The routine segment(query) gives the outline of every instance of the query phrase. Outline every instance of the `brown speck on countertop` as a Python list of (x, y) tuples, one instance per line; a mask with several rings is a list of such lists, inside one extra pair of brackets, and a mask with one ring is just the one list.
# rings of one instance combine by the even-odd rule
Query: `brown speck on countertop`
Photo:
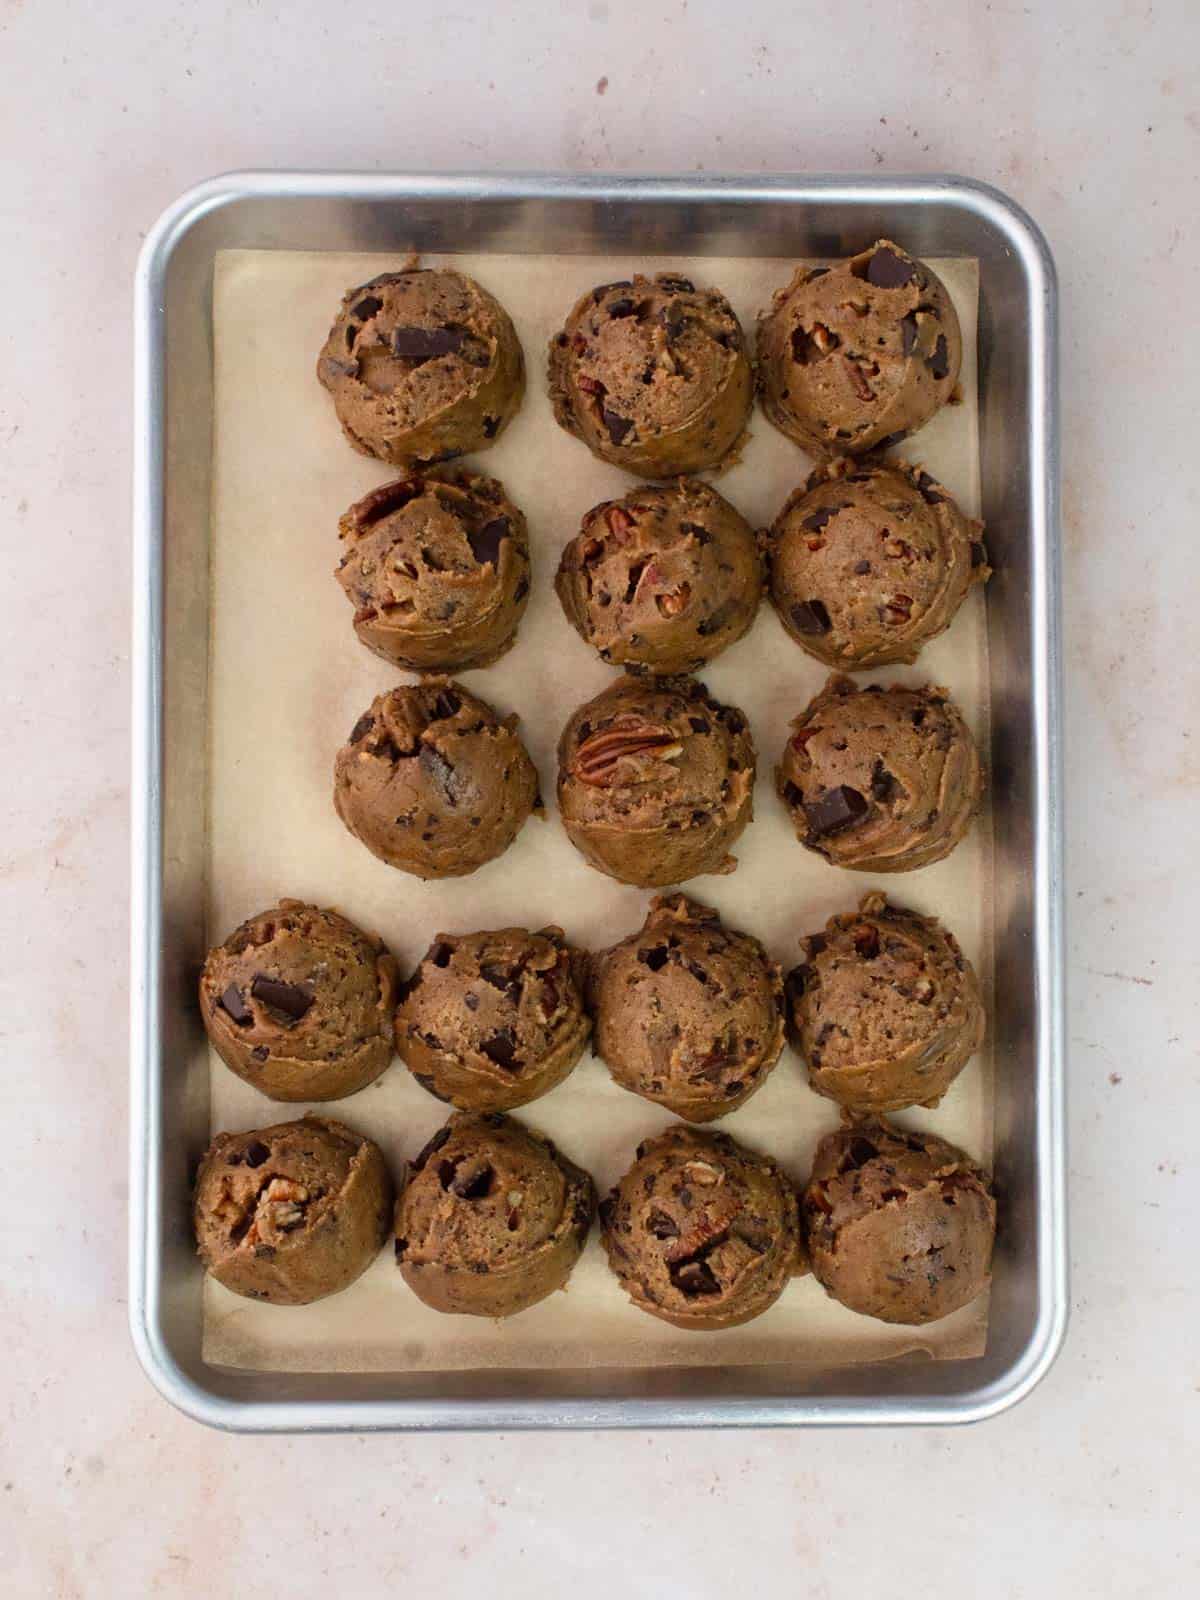
[(1114, 1071), (1109, 1073), (1109, 1083), (1115, 1086), (1120, 1084), (1123, 1080), (1122, 1075)]
[(608, 88), (609, 84), (609, 80), (607, 76), (601, 76), (596, 83), (596, 91), (597, 95), (604, 95)]
[(1147, 977), (1128, 974), (1121, 971), (1110, 971), (1088, 967), (1086, 970), (1096, 976), (1112, 980), (1121, 981), (1147, 987), (1153, 986), (1154, 980)]

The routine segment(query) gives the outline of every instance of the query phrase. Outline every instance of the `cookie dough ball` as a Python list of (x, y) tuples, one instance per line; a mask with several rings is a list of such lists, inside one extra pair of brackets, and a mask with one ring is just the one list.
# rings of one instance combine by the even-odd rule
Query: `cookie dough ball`
[(695, 680), (677, 679), (645, 683), (626, 678), (581, 707), (567, 723), (559, 743), (558, 799), (563, 822), (571, 841), (595, 868), (621, 881), (648, 887), (669, 885), (702, 874), (734, 871), (736, 860), (727, 852), (751, 819), (756, 758), (746, 719), (738, 709), (721, 705)]
[(878, 873), (910, 870), (943, 859), (960, 841), (983, 801), (984, 775), (977, 747), (960, 713), (942, 689), (869, 686), (859, 691), (849, 679), (834, 677), (792, 724), (792, 732), (776, 774), (778, 790), (788, 808), (800, 842), (837, 866)]
[(281, 1305), (304, 1305), (345, 1289), (367, 1269), (386, 1240), (392, 1214), (394, 1187), (378, 1146), (336, 1120), (308, 1115), (302, 1119), (244, 1133), (216, 1135), (200, 1164), (194, 1195), (194, 1224), (200, 1257), (214, 1278), (236, 1294)]
[(852, 1123), (820, 1140), (802, 1206), (812, 1270), (831, 1296), (852, 1310), (892, 1323), (922, 1324), (938, 1320), (972, 1301), (988, 1286), (995, 1227), (995, 1205), (988, 1175), (961, 1151), (936, 1135), (904, 1132), (881, 1118)]
[(427, 464), (486, 448), (518, 411), (525, 385), (523, 354), (513, 324), (502, 306), (474, 280), (454, 270), (411, 268), (380, 276), (347, 293), (317, 363), (317, 377), (331, 395), (344, 434), (358, 452), (400, 465)]
[(685, 479), (672, 486), (648, 486), (592, 508), (585, 517), (580, 532), (564, 551), (555, 583), (567, 619), (605, 661), (638, 672), (677, 674), (698, 669), (742, 636), (754, 620), (763, 587), (762, 561), (754, 531), (724, 498), (702, 481)]
[(396, 1048), (415, 1078), (432, 1094), (463, 1109), (479, 1111), (509, 1110), (540, 1097), (565, 1079), (578, 1062), (591, 1031), (576, 973), (580, 960), (568, 946), (561, 928), (551, 926), (534, 933), (518, 927), (458, 936), (439, 934), (408, 982), (395, 1021)]
[(580, 299), (550, 346), (549, 385), (556, 418), (562, 428), (580, 438), (598, 458), (645, 478), (667, 478), (718, 466), (731, 454), (743, 435), (753, 399), (753, 378), (742, 329), (727, 299), (715, 289), (698, 289), (687, 277), (663, 273), (601, 286)]
[(923, 645), (948, 627), (972, 584), (989, 576), (980, 522), (965, 518), (945, 488), (927, 473), (904, 462), (859, 463), (844, 457), (816, 471), (789, 499), (772, 527), (768, 545), (771, 599), (787, 632), (809, 653), (830, 666), (853, 670), (915, 660)]
[(681, 1329), (712, 1331), (743, 1324), (766, 1311), (779, 1297), (791, 1276), (805, 1269), (800, 1237), (797, 1195), (774, 1159), (748, 1151), (727, 1135), (676, 1126), (639, 1146), (636, 1161), (600, 1207), (604, 1243), (610, 1266), (635, 1306)]
[(931, 269), (890, 241), (880, 240), (862, 253), (829, 266), (800, 266), (787, 287), (776, 293), (771, 310), (761, 318), (758, 333), (758, 380), (765, 415), (786, 435), (812, 455), (860, 454), (877, 446), (884, 447), (920, 428), (949, 400), (958, 382), (962, 350), (958, 317), (946, 289)]
[(378, 656), (412, 671), (468, 669), (491, 664), (511, 646), (531, 588), (527, 523), (497, 480), (460, 470), (444, 469), (382, 485), (349, 508), (338, 523), (344, 550), (336, 575), (354, 608), (354, 630), (361, 641)]
[(397, 969), (393, 959), (376, 935), (365, 933), (337, 912), (287, 899), (243, 923), (226, 941), (208, 952), (199, 985), (200, 1011), (211, 1043), (230, 1070), (274, 1100), (286, 1102), (333, 1100), (353, 1094), (380, 1076), (394, 1054), (391, 1021), (396, 999)]
[(498, 1318), (519, 1312), (564, 1286), (584, 1246), (596, 1207), (592, 1178), (560, 1153), (549, 1139), (502, 1115), (458, 1113), (438, 1132), (410, 1167), (410, 1181), (397, 1206), (395, 1251), (403, 1278), (424, 1303), (437, 1311)]
[(500, 719), (489, 705), (446, 678), (431, 678), (417, 685), (400, 687), (377, 697), (356, 724), (335, 762), (334, 806), (345, 827), (379, 859), (425, 880), (467, 875), (506, 851), (532, 811), (541, 807), (536, 771), (516, 733), (516, 716)]
[(708, 1122), (740, 1106), (762, 1085), (780, 1055), (783, 1041), (783, 990), (780, 971), (756, 938), (724, 927), (718, 914), (680, 894), (655, 898), (642, 929), (590, 962), (588, 993), (595, 1020), (595, 1049), (619, 1084), (693, 1122)]
[(805, 939), (805, 962), (788, 975), (788, 1035), (807, 1065), (813, 1089), (855, 1112), (889, 1111), (915, 1105), (935, 1106), (984, 1039), (985, 1017), (977, 977), (952, 935), (934, 919), (888, 904), (883, 894), (871, 893), (862, 900), (859, 912), (831, 917), (824, 932)]

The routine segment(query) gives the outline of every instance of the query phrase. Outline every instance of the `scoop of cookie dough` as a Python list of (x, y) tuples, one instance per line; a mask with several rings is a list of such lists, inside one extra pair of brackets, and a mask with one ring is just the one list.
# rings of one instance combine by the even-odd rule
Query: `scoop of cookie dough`
[(625, 678), (580, 708), (566, 724), (559, 745), (558, 799), (563, 822), (571, 841), (594, 867), (622, 881), (648, 887), (675, 884), (698, 874), (733, 871), (737, 863), (728, 850), (751, 820), (756, 758), (746, 719), (738, 709), (721, 705), (696, 681), (684, 678), (646, 682)]
[(681, 1329), (712, 1331), (743, 1324), (764, 1312), (778, 1299), (791, 1276), (806, 1270), (800, 1239), (797, 1195), (774, 1159), (751, 1152), (725, 1134), (676, 1126), (638, 1146), (636, 1162), (599, 1207), (608, 1262), (635, 1306)]
[(576, 975), (579, 960), (567, 945), (561, 928), (551, 926), (534, 933), (518, 927), (458, 936), (438, 934), (406, 986), (395, 1020), (396, 1049), (416, 1079), (432, 1094), (459, 1107), (477, 1111), (506, 1111), (538, 1098), (564, 1080), (578, 1062), (591, 1031)]
[(995, 1205), (988, 1175), (961, 1151), (936, 1135), (903, 1131), (881, 1118), (849, 1123), (820, 1141), (802, 1207), (812, 1269), (829, 1294), (852, 1310), (892, 1323), (923, 1324), (942, 1318), (977, 1297), (988, 1286), (995, 1227)]
[(618, 1083), (690, 1121), (706, 1123), (740, 1106), (760, 1087), (778, 1059), (783, 1043), (783, 991), (779, 969), (756, 938), (724, 927), (718, 914), (681, 894), (654, 899), (642, 930), (591, 959), (587, 995), (596, 1020), (594, 1047)]
[(849, 679), (834, 677), (792, 724), (792, 732), (776, 772), (777, 789), (788, 808), (800, 842), (838, 866), (881, 873), (910, 870), (943, 859), (960, 841), (983, 801), (984, 775), (977, 747), (960, 713), (943, 689), (870, 686), (859, 691)]
[(345, 827), (382, 861), (426, 880), (466, 875), (507, 850), (532, 810), (540, 809), (537, 774), (515, 731), (517, 717), (499, 718), (490, 706), (447, 678), (430, 678), (417, 685), (399, 687), (377, 697), (355, 726), (335, 762), (334, 806)]
[(214, 1138), (200, 1164), (194, 1195), (194, 1224), (200, 1257), (213, 1277), (236, 1294), (281, 1305), (303, 1305), (343, 1290), (368, 1268), (386, 1239), (392, 1215), (394, 1188), (379, 1147), (332, 1118), (307, 1116), (302, 1119), (244, 1133), (220, 1133)]
[(502, 306), (474, 280), (452, 269), (410, 269), (382, 275), (347, 293), (317, 362), (317, 378), (330, 393), (346, 438), (361, 453), (400, 465), (427, 464), (486, 448), (518, 411), (525, 383), (523, 354), (513, 324)]
[(773, 424), (800, 446), (814, 455), (857, 454), (890, 444), (922, 427), (950, 398), (958, 382), (962, 350), (958, 317), (946, 289), (933, 271), (890, 241), (880, 240), (862, 253), (828, 266), (801, 266), (760, 320), (758, 332), (758, 380), (764, 411)]
[(715, 289), (698, 289), (687, 277), (665, 273), (600, 286), (579, 300), (550, 346), (549, 383), (556, 419), (564, 429), (580, 438), (596, 456), (639, 476), (665, 478), (716, 467), (729, 458), (744, 432), (753, 398), (753, 377), (741, 327), (727, 299)]
[(890, 904), (877, 891), (863, 898), (858, 912), (831, 917), (824, 932), (804, 939), (805, 961), (787, 977), (789, 1038), (806, 1063), (812, 1088), (855, 1112), (890, 1111), (914, 1105), (935, 1106), (984, 1039), (985, 1017), (977, 977), (952, 935), (934, 919)]
[(490, 665), (511, 646), (531, 588), (527, 523), (497, 480), (460, 470), (442, 469), (381, 486), (350, 507), (338, 523), (344, 550), (336, 575), (354, 609), (354, 630), (361, 641), (378, 656), (413, 671), (457, 670)]
[(788, 633), (808, 652), (830, 666), (853, 670), (915, 660), (923, 644), (948, 627), (972, 584), (989, 576), (981, 523), (964, 517), (947, 490), (927, 473), (904, 462), (856, 462), (844, 456), (813, 473), (803, 487), (793, 493), (773, 525), (768, 543), (771, 599)]
[(396, 1255), (403, 1278), (425, 1304), (437, 1311), (500, 1318), (519, 1312), (564, 1286), (584, 1246), (596, 1207), (592, 1178), (560, 1153), (549, 1139), (502, 1115), (453, 1115), (410, 1166), (410, 1181), (396, 1208)]
[(209, 951), (199, 982), (200, 1009), (209, 1040), (229, 1069), (272, 1099), (283, 1102), (333, 1100), (355, 1093), (380, 1076), (394, 1054), (391, 1023), (397, 988), (397, 966), (378, 937), (364, 932), (339, 913), (285, 898), (277, 906), (246, 921), (222, 944)]
[(593, 508), (584, 518), (580, 533), (564, 550), (555, 583), (567, 619), (605, 661), (635, 671), (670, 675), (696, 670), (744, 635), (755, 617), (762, 590), (762, 563), (755, 532), (726, 500), (701, 480), (685, 479), (672, 486), (647, 486)]

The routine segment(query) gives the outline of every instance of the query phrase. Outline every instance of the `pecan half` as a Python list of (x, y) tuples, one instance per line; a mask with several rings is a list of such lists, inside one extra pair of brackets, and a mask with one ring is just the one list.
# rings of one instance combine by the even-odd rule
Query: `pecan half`
[(632, 718), (592, 734), (580, 744), (573, 762), (572, 772), (582, 782), (603, 787), (616, 783), (624, 776), (627, 781), (651, 774), (645, 771), (648, 763), (659, 764), (670, 760), (682, 754), (683, 745), (668, 728), (637, 718)]

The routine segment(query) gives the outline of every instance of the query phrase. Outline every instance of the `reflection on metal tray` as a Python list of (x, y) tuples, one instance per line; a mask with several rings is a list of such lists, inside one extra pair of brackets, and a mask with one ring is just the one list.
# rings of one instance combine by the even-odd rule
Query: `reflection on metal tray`
[[(258, 1428), (730, 1425), (958, 1420), (986, 1416), (1025, 1394), (1053, 1359), (1066, 1317), (1062, 1174), (1059, 842), (1057, 835), (1057, 632), (1053, 270), (1036, 229), (1000, 195), (961, 181), (489, 179), (260, 175), (219, 180), (183, 198), (150, 235), (139, 272), (133, 1007), (132, 1326), (143, 1364), (165, 1394), (189, 1413), (220, 1426)], [(1003, 1205), (986, 1355), (950, 1363), (910, 1359), (863, 1367), (764, 1366), (475, 1372), (253, 1373), (206, 1366), (201, 1357), (200, 1279), (187, 1217), (187, 1163), (208, 1135), (207, 1075), (198, 1062), (191, 976), (202, 955), (212, 379), (211, 288), (215, 252), (229, 248), (657, 255), (744, 255), (778, 259), (841, 254), (876, 236), (898, 235), (922, 256), (969, 255), (980, 261), (980, 425), (984, 513), (1002, 574), (987, 605), (995, 817), (995, 1168)]]

